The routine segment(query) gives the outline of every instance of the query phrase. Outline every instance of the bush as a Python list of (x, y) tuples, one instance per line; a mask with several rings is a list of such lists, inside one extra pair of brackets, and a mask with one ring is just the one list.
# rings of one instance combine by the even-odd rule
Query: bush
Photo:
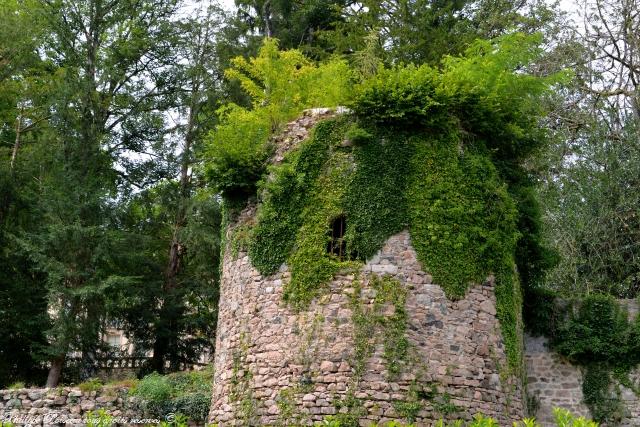
[(208, 413), (211, 395), (212, 375), (212, 370), (202, 370), (176, 373), (164, 376), (154, 372), (144, 377), (131, 393), (142, 399), (144, 410), (155, 416), (163, 416), (169, 413), (182, 414), (194, 421), (199, 422), (204, 421)]
[(171, 397), (172, 389), (168, 377), (159, 374), (155, 372), (145, 376), (139, 383), (132, 393), (149, 402), (162, 402), (167, 400)]
[(201, 392), (197, 393), (192, 393), (176, 396), (171, 402), (171, 412), (183, 414), (187, 415), (189, 419), (196, 421), (202, 421), (206, 419), (209, 411), (211, 401), (211, 397), (210, 393), (204, 393)]
[(279, 51), (277, 41), (266, 38), (257, 56), (248, 60), (240, 57), (233, 59), (233, 67), (225, 72), (228, 78), (237, 80), (252, 99), (252, 109), (246, 109), (232, 103), (219, 109), (220, 124), (208, 135), (205, 167), (208, 178), (214, 187), (227, 199), (235, 200), (244, 198), (254, 193), (258, 181), (265, 171), (266, 162), (270, 154), (269, 136), (280, 129), (283, 124), (299, 115), (304, 109), (318, 106), (335, 107), (351, 96), (351, 72), (346, 62), (338, 59), (316, 66), (297, 50)]
[(230, 199), (241, 198), (254, 192), (256, 183), (265, 170), (266, 161), (270, 153), (267, 143), (270, 132), (270, 125), (267, 116), (257, 111), (249, 111), (232, 103), (220, 109), (221, 122), (210, 135), (208, 139), (209, 148), (206, 154), (210, 159), (206, 167), (206, 173), (208, 178), (223, 196)]
[(99, 390), (102, 388), (103, 384), (101, 380), (97, 378), (93, 378), (79, 384), (78, 387), (83, 393), (86, 393)]
[(19, 382), (15, 382), (9, 385), (8, 388), (10, 390), (22, 389), (26, 387), (25, 383), (21, 381), (17, 381)]

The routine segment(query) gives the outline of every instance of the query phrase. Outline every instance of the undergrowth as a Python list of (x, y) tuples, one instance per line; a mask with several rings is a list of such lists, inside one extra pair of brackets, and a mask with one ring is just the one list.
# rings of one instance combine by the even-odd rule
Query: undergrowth
[(143, 402), (143, 408), (147, 414), (159, 417), (163, 417), (169, 413), (186, 415), (191, 421), (200, 422), (205, 420), (209, 410), (211, 395), (211, 386), (213, 379), (212, 370), (206, 369), (201, 371), (192, 371), (175, 373), (167, 375), (162, 375), (155, 373), (149, 374), (137, 383), (136, 387), (130, 390), (131, 395), (139, 397)]

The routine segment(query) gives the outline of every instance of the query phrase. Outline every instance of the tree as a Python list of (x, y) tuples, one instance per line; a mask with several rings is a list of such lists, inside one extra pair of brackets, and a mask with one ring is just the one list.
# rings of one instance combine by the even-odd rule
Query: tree
[(152, 145), (162, 149), (164, 120), (160, 112), (171, 100), (172, 80), (164, 69), (174, 62), (174, 27), (172, 22), (177, 6), (177, 1), (102, 1), (51, 0), (42, 3), (41, 13), (45, 20), (47, 31), (41, 46), (46, 59), (59, 69), (60, 81), (49, 107), (54, 113), (49, 121), (56, 132), (46, 136), (46, 143), (54, 147), (40, 194), (39, 213), (42, 219), (41, 228), (24, 236), (23, 244), (46, 277), (52, 326), (48, 331), (49, 344), (46, 349), (51, 365), (47, 386), (56, 386), (67, 354), (73, 350), (82, 351), (85, 377), (92, 376), (105, 318), (105, 290), (132, 279), (121, 276), (113, 262), (111, 248), (118, 242), (118, 234), (109, 229), (110, 204), (118, 189), (150, 179), (157, 171), (152, 161), (131, 161), (122, 155), (126, 153), (147, 151)]
[(0, 338), (0, 388), (14, 381), (41, 382), (44, 366), (39, 359), (39, 351), (46, 343), (44, 332), (48, 327), (47, 301), (43, 274), (34, 270), (34, 265), (19, 243), (19, 237), (23, 232), (37, 228), (38, 217), (35, 213), (37, 182), (32, 178), (38, 176), (38, 159), (42, 154), (36, 143), (41, 133), (46, 132), (48, 111), (43, 106), (50, 90), (53, 80), (51, 67), (37, 55), (38, 42), (43, 30), (42, 24), (37, 18), (34, 2), (6, 1), (0, 7), (0, 20), (4, 23), (0, 28), (0, 307), (0, 327), (3, 332)]
[[(169, 249), (159, 303), (160, 308), (154, 323), (155, 333), (153, 345), (153, 369), (163, 373), (166, 358), (170, 360), (170, 370), (178, 370), (179, 362), (192, 360), (203, 346), (191, 339), (191, 346), (181, 346), (187, 335), (195, 336), (196, 329), (201, 341), (204, 335), (204, 344), (211, 342), (205, 331), (212, 331), (215, 326), (215, 317), (205, 328), (193, 328), (185, 324), (193, 313), (210, 312), (214, 303), (211, 299), (211, 293), (216, 287), (218, 248), (216, 239), (210, 241), (207, 247), (198, 248), (198, 236), (188, 235), (189, 228), (208, 225), (209, 229), (201, 230), (217, 236), (219, 231), (219, 217), (216, 204), (197, 203), (195, 199), (196, 193), (193, 171), (197, 152), (201, 149), (203, 137), (216, 121), (215, 110), (210, 107), (218, 101), (220, 83), (216, 65), (211, 59), (215, 52), (215, 35), (220, 25), (220, 10), (210, 7), (203, 14), (187, 20), (180, 25), (183, 35), (180, 56), (184, 65), (180, 80), (180, 86), (176, 87), (179, 109), (185, 121), (176, 128), (176, 135), (181, 141), (181, 149), (178, 160), (179, 170), (177, 181), (176, 208), (171, 223), (167, 224), (170, 230)], [(198, 259), (197, 254), (199, 250), (205, 255), (204, 259), (210, 266), (209, 274), (199, 278), (186, 274), (192, 260)], [(208, 221), (202, 217), (203, 211), (213, 215)], [(205, 304), (201, 300), (194, 304), (193, 298), (205, 296)]]
[(561, 254), (561, 263), (544, 278), (546, 286), (571, 295), (598, 292), (608, 293), (618, 297), (635, 297), (640, 289), (637, 198), (640, 166), (638, 154), (638, 83), (640, 79), (638, 37), (640, 22), (637, 12), (637, 2), (624, 0), (584, 1), (584, 30), (572, 34), (561, 62), (569, 63), (577, 76), (570, 84), (560, 87), (549, 122), (554, 141), (542, 156), (543, 167), (548, 171), (542, 177), (541, 194), (545, 207), (546, 240)]
[[(300, 2), (288, 0), (267, 0), (251, 1), (241, 0), (236, 3), (237, 7), (235, 25), (243, 29), (247, 37), (256, 37), (278, 38), (283, 49), (296, 48), (308, 55), (317, 59), (326, 57), (332, 49), (321, 37), (322, 33), (336, 28), (336, 24), (342, 20), (341, 11), (350, 4), (350, 0), (316, 0)], [(255, 54), (255, 46), (248, 53)]]
[(388, 63), (408, 63), (437, 65), (443, 56), (461, 54), (477, 38), (494, 38), (510, 32), (520, 31), (531, 34), (544, 28), (555, 17), (555, 12), (543, 2), (535, 0), (518, 2), (495, 0), (392, 0), (379, 2), (366, 0), (359, 2), (349, 2), (342, 8), (339, 19), (335, 21), (334, 28), (328, 28), (321, 33), (319, 38), (329, 45), (331, 51), (343, 54), (352, 54), (365, 49), (367, 36), (377, 33), (379, 45), (385, 52), (383, 60)]

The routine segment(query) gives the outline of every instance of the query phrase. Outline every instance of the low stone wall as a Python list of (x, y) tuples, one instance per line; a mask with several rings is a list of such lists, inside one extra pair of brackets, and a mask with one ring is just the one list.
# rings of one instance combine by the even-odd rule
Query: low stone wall
[[(429, 426), (435, 419), (469, 417), (478, 412), (495, 417), (503, 425), (509, 425), (524, 414), (519, 380), (505, 375), (506, 358), (498, 321), (492, 280), (471, 288), (464, 299), (452, 302), (419, 265), (407, 231), (391, 236), (377, 256), (370, 259), (359, 273), (337, 276), (329, 285), (324, 294), (307, 309), (296, 313), (282, 301), (283, 285), (290, 278), (286, 265), (275, 275), (263, 277), (252, 266), (246, 253), (240, 252), (235, 260), (228, 247), (224, 257), (216, 348), (213, 398), (209, 421), (222, 425), (306, 425), (330, 415), (349, 410), (348, 404), (362, 404), (358, 417), (361, 425), (407, 418), (402, 409), (412, 411), (418, 426)], [(384, 333), (379, 330), (364, 338), (371, 343), (370, 355), (364, 355), (363, 377), (354, 383), (357, 344), (353, 302), (354, 282), (361, 278), (360, 306), (363, 314), (372, 314), (376, 292), (370, 284), (370, 275), (387, 276), (399, 282), (406, 290), (406, 333), (413, 359), (396, 378), (391, 378), (385, 358)], [(412, 387), (431, 383), (434, 389), (434, 396), (419, 395), (419, 401), (411, 402)], [(394, 306), (385, 306), (385, 316), (393, 316)]]
[(85, 426), (90, 412), (96, 417), (99, 410), (104, 409), (106, 413), (114, 417), (114, 425), (133, 425), (158, 424), (161, 420), (144, 419), (136, 398), (128, 396), (128, 390), (124, 388), (113, 388), (105, 387), (100, 390), (84, 392), (77, 388), (66, 387), (51, 389), (28, 389), (0, 390), (0, 420), (4, 422), (10, 422), (18, 426), (64, 426), (68, 427)]
[(582, 381), (582, 374), (579, 368), (571, 364), (561, 356), (547, 348), (547, 338), (541, 337), (525, 336), (525, 359), (527, 375), (527, 388), (531, 409), (536, 409), (535, 414), (537, 420), (545, 426), (553, 424), (553, 407), (560, 407), (569, 410), (576, 415), (590, 417), (589, 409), (583, 404)]
[[(533, 414), (543, 427), (553, 426), (553, 408), (558, 407), (567, 409), (580, 416), (590, 417), (590, 413), (583, 401), (582, 383), (583, 384), (581, 368), (572, 364), (567, 360), (548, 348), (548, 340), (544, 337), (534, 337), (525, 335), (525, 359), (527, 375), (527, 392), (530, 407), (535, 410)], [(616, 382), (613, 386), (620, 390), (620, 397), (626, 411), (625, 418), (622, 422), (621, 426), (636, 427), (640, 425), (640, 398), (630, 389)], [(619, 300), (620, 304), (628, 311), (630, 319), (634, 319), (638, 315), (639, 307), (637, 300)], [(635, 369), (629, 377), (634, 384), (640, 384), (640, 369)]]

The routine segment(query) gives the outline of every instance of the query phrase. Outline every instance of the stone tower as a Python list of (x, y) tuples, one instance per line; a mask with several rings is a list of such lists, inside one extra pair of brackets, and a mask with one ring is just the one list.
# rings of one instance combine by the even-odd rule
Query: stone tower
[[(470, 287), (463, 298), (451, 301), (418, 260), (410, 234), (406, 229), (391, 235), (373, 257), (333, 276), (322, 292), (305, 307), (295, 308), (283, 301), (284, 289), (292, 274), (285, 262), (275, 274), (264, 276), (254, 267), (245, 247), (233, 244), (233, 234), (255, 222), (259, 205), (250, 202), (227, 226), (221, 281), (218, 328), (216, 343), (214, 386), (209, 422), (225, 425), (308, 425), (332, 415), (341, 417), (345, 426), (397, 420), (425, 425), (441, 418), (455, 419), (481, 413), (494, 417), (503, 425), (509, 425), (524, 414), (521, 381), (508, 368), (507, 356), (496, 311), (493, 277)], [(289, 124), (284, 133), (275, 139), (276, 150), (272, 161), (277, 164), (307, 138), (314, 125), (337, 114), (332, 110), (307, 110), (301, 118)]]

